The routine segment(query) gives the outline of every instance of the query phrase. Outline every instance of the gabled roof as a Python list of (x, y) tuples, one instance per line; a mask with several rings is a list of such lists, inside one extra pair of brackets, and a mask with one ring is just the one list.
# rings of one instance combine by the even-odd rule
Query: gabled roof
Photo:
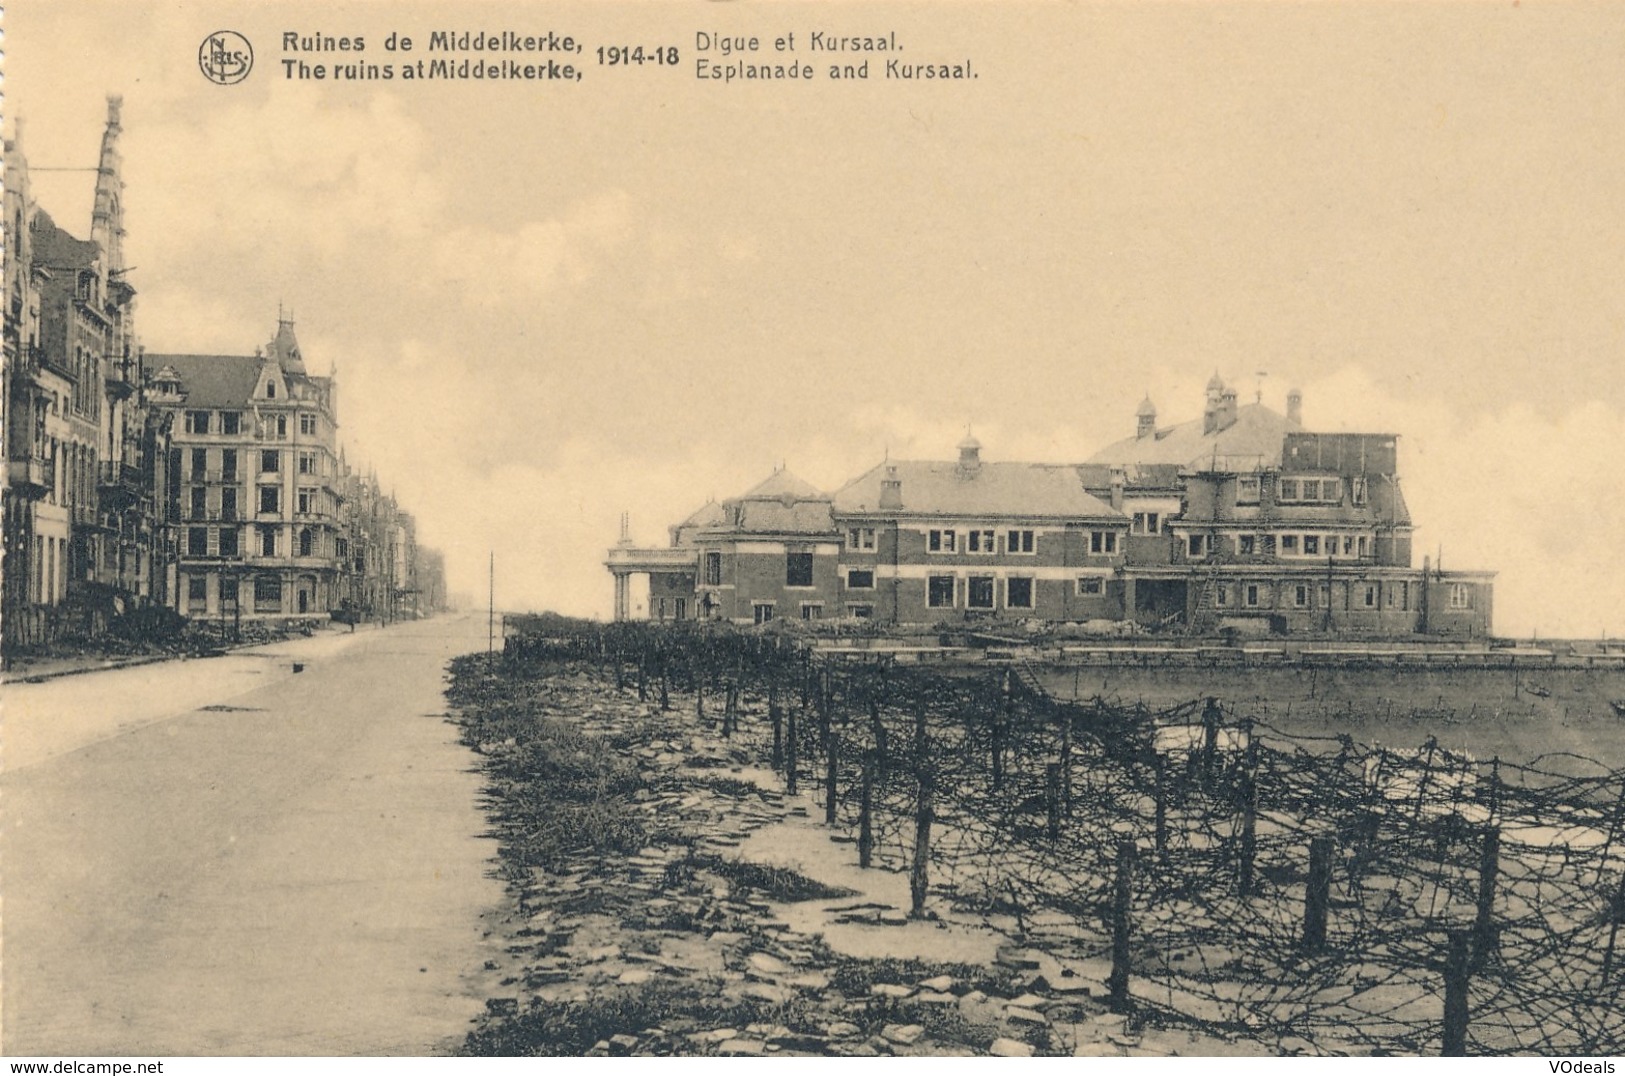
[(893, 474), (901, 485), (902, 517), (919, 515), (994, 518), (1118, 519), (1123, 515), (1085, 491), (1074, 466), (1007, 462), (984, 462), (971, 471), (952, 461), (891, 461), (880, 464), (845, 486), (833, 496), (837, 513), (878, 512), (882, 483)]
[(790, 472), (785, 468), (780, 468), (765, 480), (736, 499), (741, 500), (763, 498), (781, 498), (785, 497), (814, 499), (826, 497), (823, 493), (809, 483)]
[(161, 369), (167, 365), (179, 376), (186, 406), (200, 408), (231, 408), (248, 406), (256, 388), (265, 359), (255, 356), (221, 355), (171, 355), (147, 354), (145, 361), (149, 367)]
[(1206, 469), (1216, 461), (1220, 469), (1246, 470), (1279, 467), (1281, 459), (1282, 446), (1286, 433), (1299, 431), (1302, 425), (1259, 403), (1238, 407), (1234, 423), (1210, 433), (1204, 432), (1204, 420), (1198, 419), (1161, 429), (1145, 437), (1129, 437), (1107, 446), (1089, 458), (1088, 463), (1115, 464), (1172, 464), (1194, 470)]

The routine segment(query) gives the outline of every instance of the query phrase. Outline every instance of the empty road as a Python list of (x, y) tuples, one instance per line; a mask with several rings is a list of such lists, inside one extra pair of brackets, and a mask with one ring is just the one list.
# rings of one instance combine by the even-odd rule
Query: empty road
[(482, 918), (501, 900), (500, 884), (487, 875), (496, 848), (484, 837), (473, 758), (444, 719), (443, 670), (448, 657), (485, 648), (485, 617), (444, 618), (351, 634), (330, 634), (216, 658), (165, 663), (5, 687), (0, 767), (0, 866), (4, 870), (0, 928), (0, 1050), (9, 1055), (425, 1054), (449, 1048), (484, 1004), (473, 980), (485, 958)]

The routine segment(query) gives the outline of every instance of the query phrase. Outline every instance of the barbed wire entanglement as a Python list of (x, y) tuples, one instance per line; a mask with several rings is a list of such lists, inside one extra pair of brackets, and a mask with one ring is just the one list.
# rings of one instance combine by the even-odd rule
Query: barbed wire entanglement
[(502, 662), (515, 675), (563, 661), (593, 663), (606, 679), (663, 707), (687, 706), (781, 774), (790, 790), (813, 792), (828, 822), (855, 841), (865, 865), (909, 872), (916, 916), (939, 904), (1001, 924), (1102, 991), (1114, 1005), (1171, 1024), (1362, 1052), (1507, 1054), (1612, 1053), (1624, 1047), (1625, 773), (1571, 754), (1520, 762), (1475, 758), (1428, 743), (1404, 750), (1286, 732), (1206, 698), (1161, 710), (1115, 702), (1058, 700), (1021, 664), (930, 665), (832, 659), (790, 635), (665, 625), (555, 621), (507, 639)]

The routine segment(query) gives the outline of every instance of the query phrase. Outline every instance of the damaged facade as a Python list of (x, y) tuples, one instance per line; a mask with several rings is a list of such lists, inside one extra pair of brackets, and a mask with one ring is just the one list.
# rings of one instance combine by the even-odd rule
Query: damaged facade
[(337, 446), (334, 380), (307, 373), (290, 320), (282, 319), (271, 343), (251, 356), (147, 355), (133, 323), (135, 293), (124, 258), (121, 99), (108, 98), (87, 239), (72, 234), (35, 203), (20, 131), (4, 144), (5, 189), (3, 426), (6, 466), (0, 493), (4, 538), (0, 577), (0, 629), (6, 653), (101, 635), (117, 623), (143, 628), (142, 616), (220, 621), (321, 619), (331, 615), (383, 620), (429, 614), (445, 606), (439, 554), (418, 547), (412, 518), (369, 476), (352, 475)]
[(738, 498), (706, 505), (672, 530), (667, 548), (637, 548), (624, 532), (605, 563), (616, 579), (616, 618), (629, 617), (629, 578), (647, 573), (651, 619), (719, 618), (748, 624), (784, 617), (854, 617), (909, 625), (1004, 617), (1066, 622), (1131, 621), (1143, 628), (1194, 633), (1487, 636), (1491, 628), (1493, 574), (1412, 567), (1412, 524), (1400, 487), (1394, 434), (1318, 434), (1302, 429), (1300, 393), (1290, 393), (1285, 415), (1258, 403), (1243, 405), (1216, 375), (1207, 388), (1202, 419), (1162, 428), (1150, 400), (1139, 405), (1134, 433), (1076, 466), (983, 461), (979, 442), (967, 434), (956, 461), (886, 461), (828, 495), (783, 470)]

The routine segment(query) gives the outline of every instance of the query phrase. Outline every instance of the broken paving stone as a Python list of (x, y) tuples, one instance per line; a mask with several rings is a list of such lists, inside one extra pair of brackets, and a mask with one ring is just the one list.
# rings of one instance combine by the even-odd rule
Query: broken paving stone
[(791, 966), (784, 961), (767, 953), (758, 951), (751, 954), (747, 959), (748, 969), (763, 975), (776, 976), (787, 974), (793, 970)]
[(1047, 1025), (1048, 1021), (1043, 1014), (1035, 1010), (1011, 1006), (1005, 1010), (1005, 1018), (1009, 1023), (1026, 1025), (1039, 1026)]
[(650, 982), (654, 977), (654, 972), (643, 968), (625, 970), (619, 975), (616, 981), (622, 985), (640, 985)]
[(1007, 1038), (997, 1038), (989, 1048), (989, 1054), (998, 1057), (1031, 1057), (1034, 1053), (1034, 1047), (1027, 1043)]
[(907, 985), (883, 983), (873, 983), (870, 988), (871, 995), (899, 1000), (911, 997), (917, 992), (917, 988)]
[(1053, 1003), (1049, 998), (1029, 993), (1013, 999), (1007, 1003), (1010, 1007), (1017, 1008), (1037, 1010), (1041, 1011)]
[(639, 1044), (639, 1040), (636, 1036), (625, 1034), (618, 1034), (611, 1037), (608, 1041), (609, 1052), (616, 1055), (626, 1056)]
[(923, 1026), (915, 1024), (905, 1025), (890, 1024), (883, 1027), (882, 1034), (885, 1040), (899, 1045), (908, 1046), (912, 1045), (924, 1036), (925, 1030)]
[(955, 983), (953, 977), (946, 975), (940, 975), (923, 981), (918, 984), (922, 989), (931, 991), (944, 992), (950, 991)]
[(720, 1054), (729, 1055), (758, 1055), (764, 1052), (765, 1044), (759, 1040), (740, 1038), (734, 1038), (721, 1043), (718, 1049)]
[(734, 1028), (718, 1028), (707, 1032), (700, 1033), (699, 1037), (711, 1042), (720, 1042), (732, 1039), (739, 1035), (739, 1031)]
[(861, 1028), (852, 1022), (839, 1021), (828, 1025), (825, 1029), (826, 1034), (833, 1039), (842, 1039), (855, 1037), (861, 1033)]
[(1000, 946), (997, 950), (996, 961), (1003, 966), (1019, 970), (1037, 969), (1041, 964), (1037, 955), (1026, 949), (1014, 946)]
[(785, 987), (763, 982), (752, 982), (747, 984), (739, 990), (741, 995), (773, 1004), (783, 1004), (789, 1001), (793, 995), (791, 990)]
[(828, 976), (821, 972), (808, 972), (788, 980), (788, 985), (805, 990), (823, 990), (829, 988), (830, 980)]
[(956, 1005), (958, 1000), (955, 995), (946, 992), (927, 990), (923, 990), (912, 999), (916, 1004), (938, 1006), (949, 1006)]

